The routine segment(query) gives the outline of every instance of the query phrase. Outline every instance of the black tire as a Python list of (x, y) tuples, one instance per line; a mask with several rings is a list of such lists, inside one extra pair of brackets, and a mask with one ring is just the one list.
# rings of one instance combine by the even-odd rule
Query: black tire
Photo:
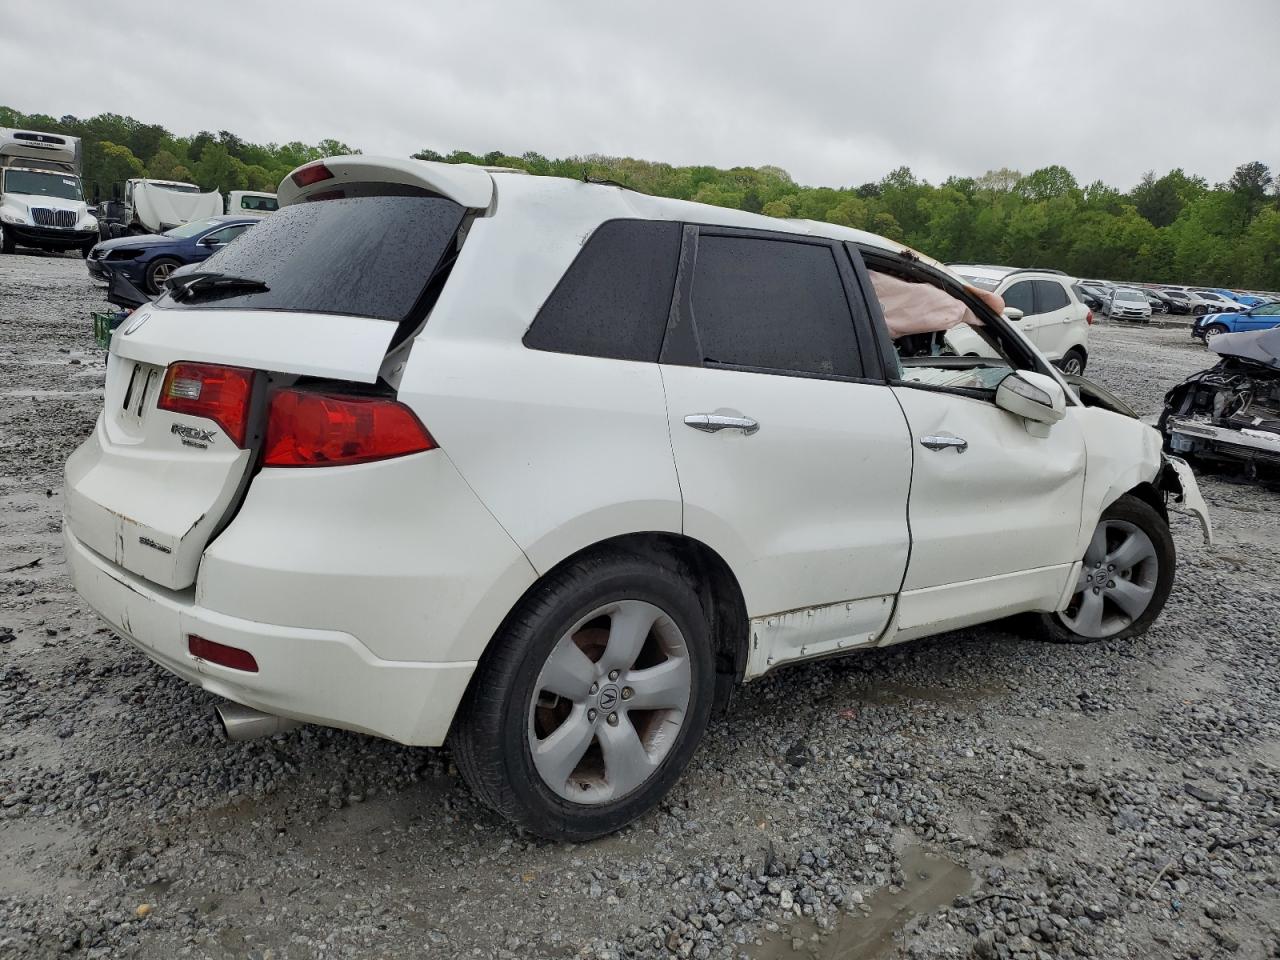
[[(611, 552), (585, 556), (546, 576), (509, 615), (480, 662), (463, 700), (450, 738), (458, 768), (478, 799), (520, 827), (545, 838), (582, 841), (612, 833), (652, 809), (679, 778), (696, 749), (708, 723), (714, 697), (715, 671), (706, 616), (686, 575), (638, 555)], [(659, 607), (685, 637), (691, 668), (690, 697), (677, 737), (654, 772), (632, 791), (615, 800), (591, 804), (572, 802), (550, 789), (535, 766), (529, 742), (530, 712), (540, 672), (558, 642), (574, 624), (601, 606), (619, 600), (638, 600)]]
[(1208, 308), (1203, 305), (1195, 305), (1192, 309), (1192, 314), (1197, 316), (1205, 314)]
[(179, 261), (170, 257), (160, 257), (148, 264), (145, 273), (144, 282), (147, 292), (157, 296), (164, 291), (161, 279), (157, 277), (158, 273), (163, 272), (164, 268), (173, 269), (181, 266)]
[(1203, 336), (1206, 344), (1214, 337), (1229, 332), (1229, 328), (1225, 325), (1220, 323), (1214, 323), (1206, 326), (1203, 332)]
[(6, 231), (0, 228), (0, 253), (7, 254), (12, 254), (15, 252), (16, 244), (10, 231)]
[(1152, 597), (1142, 614), (1124, 628), (1105, 636), (1085, 636), (1071, 629), (1059, 613), (1035, 614), (1032, 620), (1032, 628), (1035, 635), (1046, 641), (1060, 643), (1092, 643), (1101, 640), (1123, 640), (1144, 634), (1163, 609), (1173, 586), (1176, 563), (1176, 551), (1167, 520), (1149, 504), (1135, 496), (1125, 494), (1103, 512), (1099, 522), (1113, 520), (1127, 522), (1146, 534), (1154, 548), (1157, 566)]
[[(1071, 347), (1064, 355), (1059, 364), (1060, 368), (1065, 372), (1072, 373), (1076, 375), (1083, 375), (1087, 362), (1087, 357), (1083, 350), (1078, 347)], [(1071, 368), (1078, 363), (1078, 369)]]

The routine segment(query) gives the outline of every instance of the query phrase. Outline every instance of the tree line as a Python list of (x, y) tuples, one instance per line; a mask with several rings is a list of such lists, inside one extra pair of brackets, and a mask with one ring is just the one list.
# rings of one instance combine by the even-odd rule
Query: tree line
[[(675, 166), (660, 162), (596, 155), (549, 158), (537, 153), (438, 151), (425, 149), (413, 155), (420, 159), (517, 167), (533, 174), (610, 180), (650, 194), (691, 200), (776, 216), (822, 220), (867, 230), (905, 243), (940, 260), (1058, 268), (1074, 275), (1124, 281), (1152, 281), (1280, 291), (1280, 183), (1264, 162), (1242, 163), (1225, 183), (1212, 184), (1178, 168), (1159, 176), (1152, 170), (1127, 193), (1098, 181), (1083, 185), (1065, 167), (1054, 165), (1024, 174), (1007, 168), (931, 184), (902, 166), (876, 181), (845, 187), (803, 186), (780, 167)], [(294, 167), (319, 157), (358, 152), (338, 141), (253, 144), (226, 130), (177, 137), (161, 126), (109, 113), (86, 119), (29, 114), (0, 105), (0, 124), (80, 136), (84, 142), (84, 181), (107, 197), (113, 183), (139, 176), (190, 181), (207, 190), (273, 189)]]

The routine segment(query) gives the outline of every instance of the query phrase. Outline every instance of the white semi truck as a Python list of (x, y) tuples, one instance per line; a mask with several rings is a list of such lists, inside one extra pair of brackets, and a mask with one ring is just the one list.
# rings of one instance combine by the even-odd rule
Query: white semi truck
[(99, 239), (98, 223), (85, 202), (81, 180), (81, 147), (79, 138), (35, 131), (0, 128), (0, 253), (11, 254), (19, 246), (51, 251), (79, 250), (84, 257)]
[(140, 178), (124, 181), (122, 192), (119, 184), (114, 185), (112, 202), (102, 204), (103, 238), (108, 239), (121, 236), (163, 232), (196, 220), (205, 219), (223, 214), (223, 196), (217, 191), (203, 193), (197, 185), (184, 182)]

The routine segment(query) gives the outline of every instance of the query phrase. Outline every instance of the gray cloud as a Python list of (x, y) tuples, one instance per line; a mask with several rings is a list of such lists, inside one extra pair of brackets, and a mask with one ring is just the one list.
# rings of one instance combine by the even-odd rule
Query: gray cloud
[(140, 0), (124, 5), (54, 0), (10, 0), (0, 43), (5, 79), (0, 101), (29, 112), (126, 114), (180, 133), (226, 129), (253, 141), (340, 139), (369, 153), (405, 154), (421, 148), (625, 154), (680, 164), (777, 164), (809, 184), (846, 185), (872, 180), (904, 163), (931, 181), (1007, 165), (1025, 171), (1060, 162), (1085, 182), (1098, 178), (1127, 189), (1148, 169), (1183, 168), (1219, 182), (1239, 163), (1257, 158), (1280, 168), (1280, 126), (1273, 122), (1274, 92), (1280, 85), (1280, 7), (1274, 0), (1025, 2), (771, 3), (684, 2), (430, 3), (405, 0), (250, 2), (231, 0), (197, 7)]

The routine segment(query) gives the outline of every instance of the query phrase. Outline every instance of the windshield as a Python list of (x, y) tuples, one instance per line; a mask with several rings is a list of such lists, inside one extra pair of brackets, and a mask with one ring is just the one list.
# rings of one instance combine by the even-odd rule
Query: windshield
[(165, 236), (176, 238), (189, 238), (197, 236), (207, 230), (219, 225), (220, 221), (213, 219), (206, 219), (187, 223), (164, 232)]
[(21, 170), (10, 170), (5, 173), (4, 188), (6, 192), (29, 195), (53, 197), (69, 200), (78, 201), (83, 199), (80, 182), (77, 177), (56, 173)]
[[(263, 283), (267, 289), (255, 290), (228, 288), (191, 304), (202, 309), (253, 309), (353, 315), (400, 321), (409, 319), (434, 273), (451, 251), (465, 208), (441, 197), (416, 195), (342, 197), (290, 205), (271, 215), (203, 263), (203, 271)], [(174, 304), (185, 308), (186, 300)]]
[(1116, 299), (1120, 300), (1137, 301), (1146, 301), (1145, 295), (1133, 290), (1119, 290), (1116, 294)]
[(980, 289), (988, 291), (994, 291), (998, 285), (998, 281), (992, 279), (965, 274), (959, 274), (965, 281)]

